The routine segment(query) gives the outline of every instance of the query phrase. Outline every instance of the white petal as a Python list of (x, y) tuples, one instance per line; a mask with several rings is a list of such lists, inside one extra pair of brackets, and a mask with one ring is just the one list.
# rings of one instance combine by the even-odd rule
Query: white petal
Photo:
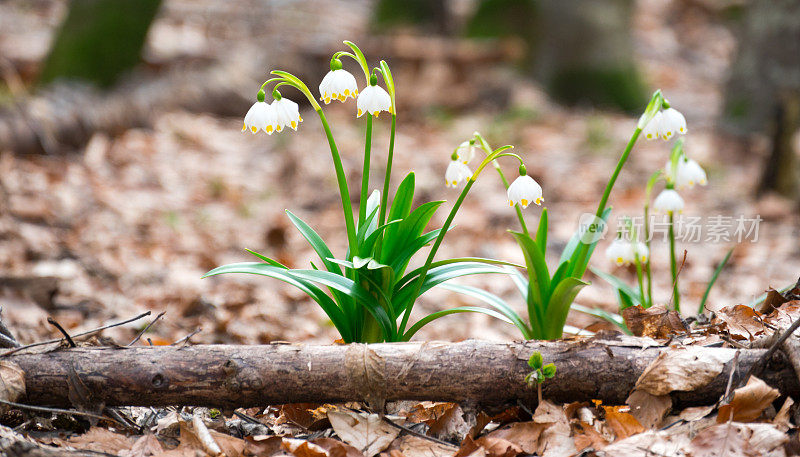
[(524, 175), (517, 178), (509, 187), (507, 193), (509, 203), (510, 207), (516, 204), (520, 204), (523, 208), (527, 208), (530, 203), (541, 204), (543, 200), (542, 195), (542, 188), (534, 179), (527, 175)]
[(459, 160), (466, 164), (470, 162), (474, 158), (475, 154), (475, 148), (474, 144), (470, 144), (470, 141), (463, 141), (456, 150), (457, 160)]
[(662, 114), (660, 111), (654, 115), (654, 116), (647, 124), (642, 131), (642, 135), (649, 140), (656, 140), (659, 136), (659, 130), (662, 118)]
[(620, 238), (615, 238), (605, 251), (605, 254), (608, 260), (615, 263), (620, 266), (629, 264), (633, 262), (635, 258), (634, 247), (630, 241)]
[(658, 195), (653, 204), (655, 210), (663, 213), (678, 212), (682, 211), (684, 205), (684, 201), (676, 191), (672, 189), (665, 189)]
[(391, 112), (391, 97), (384, 89), (378, 86), (373, 86), (369, 85), (358, 95), (357, 104), (357, 116), (359, 117), (365, 113), (369, 113), (376, 116), (382, 111)]
[(685, 118), (679, 111), (673, 108), (669, 108), (663, 111), (664, 120), (666, 119), (670, 128), (677, 134), (683, 134), (687, 133), (687, 126)]
[(446, 187), (456, 187), (465, 181), (471, 178), (472, 172), (467, 165), (457, 160), (451, 161), (446, 170), (445, 175)]

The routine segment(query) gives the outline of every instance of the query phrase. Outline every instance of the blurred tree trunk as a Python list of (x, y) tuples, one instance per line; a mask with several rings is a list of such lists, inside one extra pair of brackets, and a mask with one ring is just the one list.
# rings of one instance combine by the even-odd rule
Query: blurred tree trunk
[(739, 39), (738, 53), (732, 67), (731, 76), (727, 85), (724, 118), (724, 126), (740, 133), (765, 133), (771, 137), (771, 150), (758, 187), (759, 193), (773, 191), (790, 198), (800, 201), (800, 168), (793, 143), (794, 136), (800, 126), (800, 0), (754, 0), (744, 12), (738, 33)]
[(122, 73), (130, 69), (138, 63), (147, 32), (159, 8), (161, 0), (71, 0), (69, 11), (54, 40), (40, 77), (40, 83), (47, 84), (58, 78), (77, 79), (85, 80), (101, 86), (108, 86), (114, 83)]
[(594, 0), (589, 2), (577, 0), (482, 0), (467, 27), (467, 34), (474, 37), (515, 36), (525, 41), (529, 49), (523, 68), (543, 82), (549, 94), (558, 100), (571, 104), (583, 103), (616, 108), (631, 112), (639, 111), (647, 100), (647, 91), (634, 64), (631, 28), (631, 22), (634, 6), (633, 0)]

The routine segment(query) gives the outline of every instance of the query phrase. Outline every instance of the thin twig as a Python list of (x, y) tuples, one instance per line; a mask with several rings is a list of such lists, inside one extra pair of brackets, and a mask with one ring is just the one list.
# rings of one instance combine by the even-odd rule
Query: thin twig
[(173, 346), (186, 342), (193, 336), (202, 331), (202, 327), (198, 327), (198, 328), (194, 330), (194, 331), (182, 338), (176, 341), (171, 344)]
[(140, 340), (144, 333), (146, 333), (161, 317), (165, 315), (166, 311), (162, 311), (130, 342), (127, 346), (131, 346)]
[(723, 396), (721, 401), (728, 402), (730, 398), (730, 394), (733, 381), (734, 375), (738, 366), (738, 361), (741, 351), (737, 350), (733, 358), (731, 372), (730, 372), (724, 396)]
[(746, 373), (742, 379), (738, 382), (736, 387), (743, 385), (749, 380), (750, 376), (760, 373), (765, 363), (775, 352), (800, 326), (800, 319), (797, 319), (769, 348), (750, 368)]
[(395, 423), (385, 416), (381, 418), (389, 425), (407, 433), (414, 436), (434, 442), (438, 444), (444, 445), (450, 447), (454, 446), (453, 444), (415, 431), (409, 428), (399, 424)]
[(7, 348), (15, 348), (20, 347), (20, 344), (6, 335), (2, 333), (0, 333), (0, 347)]
[(236, 411), (234, 411), (233, 414), (243, 420), (250, 423), (260, 425), (265, 425), (257, 419), (246, 414)]
[(64, 336), (68, 342), (69, 346), (73, 348), (77, 346), (71, 337), (65, 329), (56, 321), (52, 317), (48, 317), (47, 322), (57, 328)]
[(81, 416), (93, 418), (100, 420), (110, 421), (122, 426), (126, 425), (115, 419), (108, 417), (85, 412), (74, 410), (70, 410), (55, 408), (36, 406), (23, 404), (0, 399), (0, 403), (10, 406), (14, 408), (23, 409), (34, 411)]
[[(103, 330), (123, 325), (135, 321), (151, 314), (152, 312), (148, 311), (137, 316), (121, 322), (107, 325), (91, 330), (73, 335), (73, 338), (81, 337), (97, 333)], [(9, 350), (1, 354), (0, 357), (4, 357), (25, 349), (43, 345), (62, 342), (62, 337), (57, 339), (54, 339), (30, 344)]]

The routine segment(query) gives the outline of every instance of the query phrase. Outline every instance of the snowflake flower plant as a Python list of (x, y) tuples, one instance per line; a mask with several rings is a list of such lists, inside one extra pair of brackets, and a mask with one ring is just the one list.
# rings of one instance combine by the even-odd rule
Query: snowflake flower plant
[[(462, 186), (461, 192), (442, 227), (426, 231), (426, 226), (443, 201), (424, 202), (414, 207), (415, 174), (410, 173), (401, 181), (390, 203), (389, 198), (396, 130), (395, 87), (389, 65), (384, 61), (371, 68), (361, 50), (352, 42), (344, 41), (349, 50), (333, 53), (329, 69), (319, 84), (319, 100), (328, 105), (333, 99), (345, 103), (350, 98), (356, 99), (356, 117), (366, 119), (366, 133), (358, 208), (353, 207), (345, 171), (333, 133), (322, 108), (303, 81), (288, 72), (272, 70), (273, 77), (264, 82), (256, 96), (256, 101), (245, 116), (243, 131), (273, 133), (289, 128), (296, 131), (302, 121), (298, 104), (282, 95), (279, 88), (294, 88), (304, 95), (319, 118), (327, 139), (340, 197), (348, 248), (345, 253), (335, 255), (313, 228), (288, 210), (286, 214), (321, 259), (306, 269), (292, 269), (267, 256), (251, 251), (260, 261), (225, 265), (208, 272), (206, 276), (234, 273), (257, 274), (281, 280), (302, 290), (325, 311), (345, 342), (405, 341), (411, 338), (420, 328), (433, 320), (452, 313), (477, 312), (505, 319), (501, 313), (481, 307), (469, 306), (447, 309), (427, 315), (411, 325), (410, 320), (413, 307), (420, 295), (456, 277), (484, 273), (508, 274), (509, 262), (473, 257), (466, 257), (434, 261), (438, 249), (468, 191), (484, 167), (499, 157), (513, 156), (522, 164), (520, 157), (507, 151), (508, 145), (493, 151), (474, 174), (464, 162), (469, 160), (468, 151), (462, 156), (456, 155), (446, 174), (448, 186)], [(390, 114), (390, 134), (382, 190), (370, 190), (372, 135), (373, 122), (382, 111)], [(364, 74), (364, 89), (359, 91), (355, 76), (344, 69), (342, 58), (353, 60)], [(433, 244), (421, 267), (406, 271), (412, 259), (422, 248)], [(273, 100), (269, 105), (265, 100), (270, 87)], [(524, 188), (524, 195), (530, 195), (530, 189)]]

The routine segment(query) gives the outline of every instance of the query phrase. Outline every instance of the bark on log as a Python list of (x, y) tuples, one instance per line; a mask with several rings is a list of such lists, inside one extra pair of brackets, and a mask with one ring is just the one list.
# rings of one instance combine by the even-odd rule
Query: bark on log
[[(546, 362), (554, 362), (558, 369), (556, 378), (544, 384), (544, 398), (562, 402), (596, 399), (612, 404), (622, 404), (645, 368), (666, 348), (661, 346), (648, 346), (641, 339), (625, 338), (611, 341), (587, 340), (578, 341), (497, 343), (484, 341), (335, 345), (276, 344), (257, 346), (203, 345), (185, 347), (80, 348), (37, 354), (16, 354), (2, 358), (17, 364), (25, 371), (27, 398), (19, 401), (37, 405), (70, 406), (77, 393), (90, 392), (92, 396), (81, 401), (116, 406), (202, 405), (212, 407), (248, 407), (300, 402), (322, 402), (406, 400), (470, 401), (487, 406), (514, 403), (518, 400), (534, 404), (536, 392), (522, 383), (529, 370), (527, 360), (534, 350), (541, 351)], [(724, 370), (709, 384), (695, 391), (671, 393), (676, 406), (711, 404), (723, 394), (732, 365), (729, 361)], [(779, 352), (760, 377), (786, 395), (800, 395), (799, 379)], [(766, 350), (742, 350), (735, 370), (740, 377)], [(689, 347), (700, 359), (725, 350), (733, 356), (734, 349)]]

